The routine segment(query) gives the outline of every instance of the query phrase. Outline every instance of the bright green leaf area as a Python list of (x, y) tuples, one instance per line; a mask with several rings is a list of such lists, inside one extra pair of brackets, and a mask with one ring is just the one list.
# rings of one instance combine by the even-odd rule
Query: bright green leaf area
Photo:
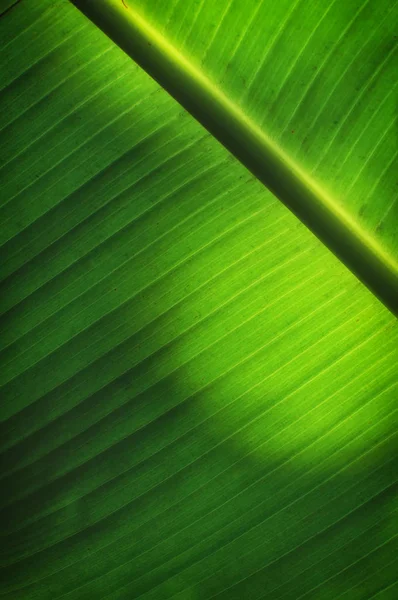
[[(397, 594), (397, 394), (398, 331), (396, 319), (307, 228), (173, 99), (66, 0), (23, 0), (0, 18), (1, 60), (0, 162), (1, 176), (1, 437), (1, 596), (6, 600), (164, 600), (289, 600), (393, 600)], [(343, 169), (346, 184), (358, 174), (351, 155)], [(377, 193), (387, 208), (388, 190), (381, 176)], [(176, 18), (170, 13), (173, 40), (179, 36)], [(356, 184), (369, 191), (372, 185), (360, 175)], [(381, 159), (376, 151), (368, 168), (377, 169)], [(172, 4), (158, 2), (158, 19)], [(178, 9), (189, 22), (190, 3)], [(388, 250), (392, 237), (381, 238)]]
[(331, 194), (336, 203), (343, 205), (367, 232), (378, 239), (388, 252), (398, 258), (397, 220), (398, 216), (398, 140), (397, 136), (398, 46), (397, 30), (398, 6), (394, 0), (332, 0), (325, 2), (318, 0), (217, 0), (127, 0), (126, 4), (135, 9), (193, 63), (202, 70), (264, 131)]
[[(194, 116), (313, 231), (394, 312), (398, 314), (397, 190), (396, 95), (394, 87), (398, 73), (397, 62), (387, 61), (387, 78), (384, 73), (385, 60), (393, 55), (398, 45), (393, 33), (398, 13), (390, 3), (370, 2), (338, 3), (306, 2), (311, 11), (301, 10), (301, 3), (282, 2), (278, 10), (268, 0), (258, 4), (227, 1), (225, 7), (210, 0), (186, 9), (186, 2), (163, 3), (167, 8), (165, 15), (152, 0), (145, 10), (123, 0), (72, 0), (83, 11)], [(383, 111), (375, 129), (368, 133), (369, 113), (376, 114), (386, 94), (389, 98), (392, 87), (389, 110)], [(337, 102), (341, 116), (341, 128), (333, 107)], [(278, 81), (277, 99), (272, 97), (274, 79)], [(339, 173), (328, 158), (330, 152), (339, 165)], [(363, 46), (361, 37), (369, 35), (370, 41)], [(234, 47), (224, 49), (228, 38)], [(318, 63), (314, 70), (307, 69), (314, 61)], [(324, 162), (327, 176), (323, 175), (321, 167)], [(235, 81), (237, 71), (245, 74)], [(241, 28), (248, 19), (251, 26)], [(232, 81), (228, 85), (230, 64)], [(246, 37), (250, 42), (248, 49), (245, 45)], [(308, 31), (303, 36), (304, 22)], [(352, 59), (359, 53), (358, 62)], [(267, 21), (269, 30), (262, 26)]]

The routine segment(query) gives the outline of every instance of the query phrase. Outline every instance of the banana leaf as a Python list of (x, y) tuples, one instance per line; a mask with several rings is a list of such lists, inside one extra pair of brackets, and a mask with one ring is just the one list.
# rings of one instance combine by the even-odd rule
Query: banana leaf
[[(397, 39), (394, 35), (398, 14), (396, 3), (391, 1), (336, 0), (325, 7), (320, 1), (307, 2), (283, 0), (276, 10), (269, 2), (226, 0), (218, 3), (190, 1), (157, 4), (155, 0), (122, 1), (118, 0), (73, 0), (76, 4), (101, 27), (195, 116), (340, 257), (394, 312), (398, 313), (397, 179), (398, 153), (396, 130), (396, 61)], [(361, 101), (366, 94), (366, 111)]]
[[(174, 599), (395, 599), (397, 592), (397, 385), (398, 331), (395, 317), (376, 296), (393, 310), (395, 277), (393, 89), (386, 48), (395, 9), (391, 3), (365, 3), (359, 28), (353, 17), (360, 4), (218, 2), (79, 3), (113, 37), (139, 23), (139, 31), (152, 35), (146, 52), (133, 57), (163, 84), (156, 82), (67, 0), (23, 0), (0, 11), (1, 67), (1, 350), (1, 597), (9, 600)], [(213, 118), (207, 96), (199, 96), (199, 115), (188, 97), (187, 73), (237, 112), (246, 132), (255, 131), (267, 152), (257, 164), (276, 166), (263, 177), (244, 156), (250, 144), (227, 139), (226, 122)], [(341, 92), (354, 75), (367, 86), (358, 102)], [(183, 82), (163, 67), (162, 56), (185, 66)], [(338, 132), (327, 120), (340, 111), (346, 120)], [(306, 204), (295, 203), (294, 185), (302, 183)], [(315, 232), (318, 238), (278, 199), (282, 198)], [(327, 208), (319, 225), (315, 199)], [(289, 136), (282, 131), (282, 120), (292, 120)], [(373, 49), (378, 66), (363, 59)], [(280, 172), (289, 174), (285, 192), (279, 178)], [(335, 254), (365, 280), (366, 288)], [(346, 62), (354, 47), (359, 61)], [(311, 81), (312, 57), (319, 66)]]

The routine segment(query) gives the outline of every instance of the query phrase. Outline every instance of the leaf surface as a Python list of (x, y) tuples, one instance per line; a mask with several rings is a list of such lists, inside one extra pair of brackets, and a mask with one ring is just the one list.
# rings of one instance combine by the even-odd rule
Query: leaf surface
[(293, 599), (393, 598), (396, 591), (397, 459), (397, 327), (393, 315), (257, 180), (162, 89), (68, 2), (26, 0), (9, 10), (0, 22), (3, 53), (0, 125), (2, 255), (1, 276), (1, 487), (1, 597), (10, 600), (166, 599)]
[(268, 1), (242, 3), (237, 0), (181, 2), (177, 0), (158, 7), (154, 0), (130, 3), (119, 0), (73, 0), (76, 4), (180, 102), (339, 256), (394, 312), (398, 312), (397, 182), (396, 89), (396, 61), (397, 39), (393, 31), (398, 16), (396, 3), (389, 0), (381, 2), (356, 0), (348, 3), (336, 0), (330, 4), (285, 0), (276, 7)]

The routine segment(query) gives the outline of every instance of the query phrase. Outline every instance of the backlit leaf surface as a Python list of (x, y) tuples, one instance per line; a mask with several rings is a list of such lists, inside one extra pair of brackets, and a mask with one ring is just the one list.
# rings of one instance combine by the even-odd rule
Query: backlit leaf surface
[(397, 326), (393, 315), (257, 180), (166, 93), (68, 2), (23, 0), (0, 19), (2, 47), (1, 141), (1, 322), (2, 598), (23, 600), (162, 599), (387, 599), (396, 598), (397, 504)]

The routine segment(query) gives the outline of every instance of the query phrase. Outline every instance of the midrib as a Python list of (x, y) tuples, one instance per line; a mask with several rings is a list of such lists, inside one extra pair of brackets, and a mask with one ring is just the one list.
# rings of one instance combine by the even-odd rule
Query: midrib
[(71, 0), (74, 4), (95, 23), (188, 111), (295, 214), (350, 269), (394, 314), (398, 314), (398, 263), (381, 248), (379, 244), (310, 177), (296, 164), (234, 103), (195, 66), (188, 60), (161, 34), (135, 11), (120, 0)]

